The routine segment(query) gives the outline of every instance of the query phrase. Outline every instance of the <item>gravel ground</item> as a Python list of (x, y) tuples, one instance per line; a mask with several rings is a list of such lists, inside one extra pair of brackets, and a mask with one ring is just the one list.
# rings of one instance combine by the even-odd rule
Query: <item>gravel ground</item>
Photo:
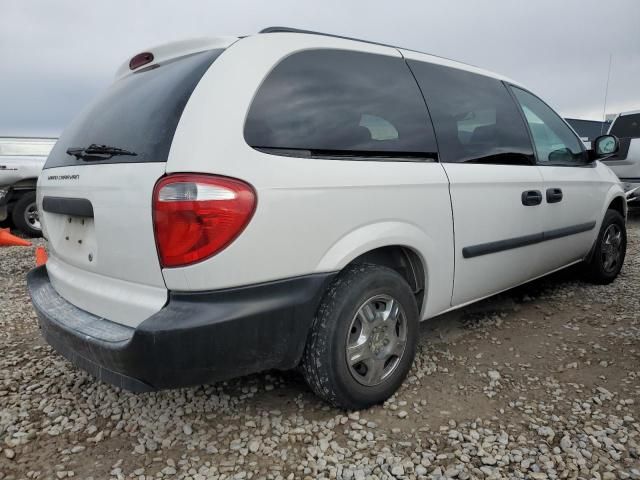
[(637, 290), (640, 284), (640, 214), (632, 213), (629, 220), (629, 253), (621, 277), (609, 287), (582, 284), (574, 271), (562, 272), (422, 325), (420, 348), (411, 374), (399, 392), (384, 405), (364, 411), (345, 413), (319, 403), (296, 373), (271, 372), (213, 385), (157, 393), (134, 395), (101, 383), (78, 370), (42, 342), (25, 288), (24, 275), (33, 264), (32, 248), (0, 248), (0, 480), (27, 478), (50, 479), (77, 478), (303, 479), (523, 478), (640, 479), (640, 302)]

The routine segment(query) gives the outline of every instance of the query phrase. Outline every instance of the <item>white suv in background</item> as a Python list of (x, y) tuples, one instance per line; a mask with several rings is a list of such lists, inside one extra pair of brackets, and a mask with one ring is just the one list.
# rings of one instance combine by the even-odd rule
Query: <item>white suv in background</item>
[(362, 408), (385, 400), (400, 386), (412, 363), (421, 321), (579, 262), (591, 280), (608, 284), (618, 275), (626, 252), (626, 199), (616, 176), (596, 158), (615, 152), (617, 139), (605, 135), (594, 142), (597, 152), (587, 151), (573, 130), (545, 103), (523, 87), (499, 75), (442, 58), (390, 46), (310, 32), (271, 28), (250, 37), (203, 40), (163, 46), (137, 55), (121, 68), (114, 84), (67, 128), (52, 152), (38, 181), (38, 203), (49, 248), (49, 263), (29, 273), (28, 284), (45, 338), (56, 350), (100, 379), (136, 392), (209, 382), (262, 370), (300, 367), (312, 389), (322, 398), (341, 408)]
[(609, 128), (608, 135), (614, 135), (620, 139), (620, 145), (618, 151), (613, 155), (606, 159), (606, 163), (619, 178), (626, 193), (629, 205), (637, 206), (640, 205), (640, 109), (635, 111), (623, 112), (616, 117)]

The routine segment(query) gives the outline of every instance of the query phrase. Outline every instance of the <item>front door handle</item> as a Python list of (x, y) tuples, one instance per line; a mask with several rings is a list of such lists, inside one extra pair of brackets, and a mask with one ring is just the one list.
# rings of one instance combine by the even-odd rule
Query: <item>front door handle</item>
[(522, 192), (521, 200), (523, 205), (528, 206), (534, 206), (538, 205), (542, 203), (542, 195), (541, 191), (537, 190), (531, 190)]
[(563, 200), (563, 194), (562, 189), (558, 188), (550, 188), (546, 190), (546, 199), (548, 203), (557, 203)]

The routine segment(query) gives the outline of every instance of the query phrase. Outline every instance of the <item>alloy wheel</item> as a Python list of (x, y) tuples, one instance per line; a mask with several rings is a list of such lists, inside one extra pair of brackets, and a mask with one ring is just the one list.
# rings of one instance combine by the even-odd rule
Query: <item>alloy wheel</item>
[(621, 228), (616, 224), (611, 224), (606, 229), (602, 238), (601, 250), (603, 269), (608, 273), (614, 272), (619, 265), (621, 256), (623, 237)]
[(27, 224), (32, 228), (39, 231), (41, 230), (41, 226), (39, 218), (39, 213), (37, 207), (37, 203), (33, 202), (28, 205), (24, 212), (24, 219)]
[(407, 325), (405, 313), (400, 303), (389, 295), (377, 295), (365, 301), (359, 308), (352, 321), (347, 334), (346, 351), (346, 359), (351, 375), (361, 384), (367, 386), (375, 386), (386, 380), (397, 368), (405, 349), (407, 341)]

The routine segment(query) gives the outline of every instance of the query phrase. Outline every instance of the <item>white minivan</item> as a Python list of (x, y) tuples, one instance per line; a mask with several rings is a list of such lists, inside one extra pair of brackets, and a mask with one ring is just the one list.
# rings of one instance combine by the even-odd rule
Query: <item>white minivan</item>
[(414, 359), (419, 322), (579, 262), (588, 278), (606, 284), (618, 276), (626, 252), (626, 199), (617, 177), (597, 159), (616, 152), (617, 138), (604, 135), (594, 142), (595, 151), (585, 149), (577, 135), (548, 105), (516, 82), (480, 69), (435, 56), (376, 43), (283, 28), (271, 28), (250, 37), (189, 41), (158, 47), (135, 56), (120, 69), (113, 85), (68, 127), (52, 151), (38, 182), (38, 204), (49, 251), (49, 262), (29, 273), (28, 286), (44, 337), (62, 355), (102, 380), (136, 392), (204, 383), (264, 370), (300, 368), (314, 392), (338, 408), (361, 408), (384, 401), (400, 386)]

